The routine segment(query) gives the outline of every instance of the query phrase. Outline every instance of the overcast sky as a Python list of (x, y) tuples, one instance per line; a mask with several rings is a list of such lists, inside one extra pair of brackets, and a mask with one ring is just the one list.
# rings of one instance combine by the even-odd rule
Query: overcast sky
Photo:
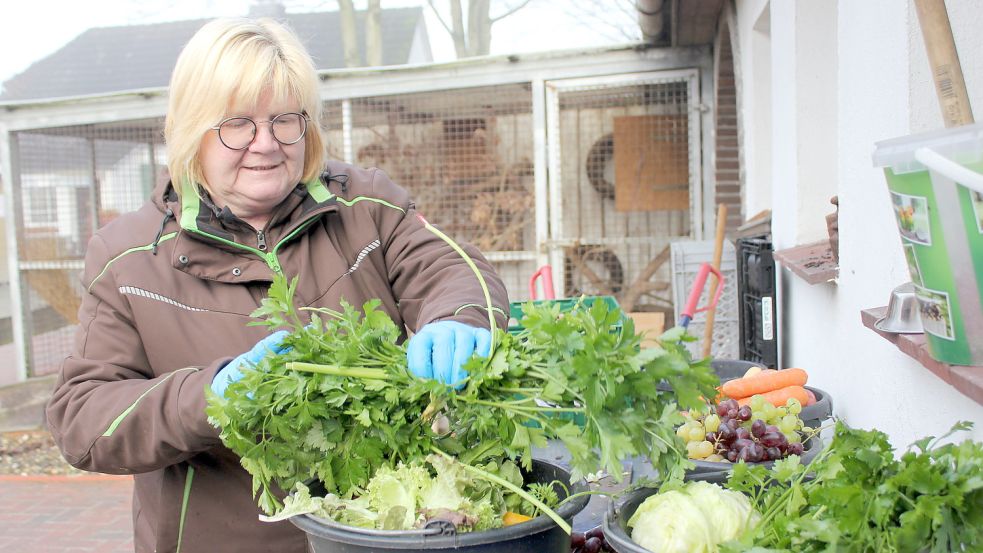
[[(25, 69), (33, 63), (52, 53), (89, 28), (213, 17), (246, 15), (253, 0), (94, 0), (86, 2), (75, 0), (14, 0), (4, 2), (0, 19), (0, 83)], [(499, 54), (603, 45), (627, 41), (624, 34), (616, 29), (621, 26), (634, 30), (630, 19), (611, 8), (624, 0), (533, 0), (515, 14), (496, 23), (492, 28), (492, 54)], [(452, 43), (430, 9), (426, 8), (428, 29), (435, 61), (448, 61), (454, 59)], [(336, 0), (283, 0), (288, 12), (324, 11), (337, 10)], [(382, 8), (426, 5), (426, 0), (382, 0)], [(492, 14), (496, 15), (509, 5), (516, 6), (522, 0), (492, 0)], [(438, 7), (445, 6), (447, 0), (433, 0)], [(593, 9), (589, 6), (606, 4), (606, 9)], [(356, 8), (364, 7), (364, 1), (356, 0)], [(576, 10), (570, 7), (574, 1), (582, 7)]]

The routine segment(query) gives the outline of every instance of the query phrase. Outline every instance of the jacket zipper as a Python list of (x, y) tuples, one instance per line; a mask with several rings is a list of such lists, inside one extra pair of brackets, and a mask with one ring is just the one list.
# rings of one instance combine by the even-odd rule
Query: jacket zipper
[(265, 251), (268, 247), (265, 240), (265, 234), (262, 230), (257, 232), (257, 238), (258, 248), (254, 248), (244, 244), (240, 244), (211, 234), (196, 228), (187, 228), (186, 230), (232, 246), (241, 249), (252, 252), (264, 260), (273, 272), (277, 274), (282, 274), (282, 269), (277, 257), (277, 251), (280, 247), (324, 215), (324, 211), (311, 215), (305, 220), (297, 223), (297, 226), (281, 239), (269, 252)]

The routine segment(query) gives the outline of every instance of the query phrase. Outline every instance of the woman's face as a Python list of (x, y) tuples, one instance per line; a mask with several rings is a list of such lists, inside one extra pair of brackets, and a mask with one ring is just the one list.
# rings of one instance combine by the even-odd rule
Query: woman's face
[(274, 208), (283, 201), (299, 182), (303, 171), (305, 155), (305, 138), (291, 145), (282, 144), (274, 138), (269, 121), (283, 113), (298, 113), (302, 111), (298, 102), (292, 99), (279, 103), (271, 101), (271, 94), (264, 94), (254, 109), (243, 109), (234, 105), (228, 117), (248, 117), (257, 123), (256, 138), (243, 150), (233, 150), (222, 144), (217, 131), (209, 130), (206, 134), (199, 150), (199, 157), (208, 191), (218, 208), (227, 207), (237, 216), (259, 230), (265, 226)]

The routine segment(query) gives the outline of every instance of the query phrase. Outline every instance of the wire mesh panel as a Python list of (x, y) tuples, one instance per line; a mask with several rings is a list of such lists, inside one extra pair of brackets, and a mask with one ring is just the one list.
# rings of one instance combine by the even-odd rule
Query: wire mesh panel
[[(530, 299), (529, 282), (544, 251), (550, 256), (558, 296), (614, 295), (625, 311), (660, 311), (671, 317), (673, 305), (670, 241), (691, 236), (699, 221), (700, 173), (696, 70), (681, 70), (567, 81), (547, 81), (547, 120), (548, 168), (534, 166), (543, 121), (533, 119), (533, 83), (524, 82), (328, 100), (323, 115), (329, 157), (368, 167), (380, 167), (412, 194), (422, 214), (451, 236), (478, 246), (496, 266), (514, 302)], [(96, 228), (141, 205), (156, 182), (167, 177), (160, 118), (11, 133), (14, 207), (18, 221), (19, 277), (31, 374), (54, 372), (69, 352), (81, 292), (78, 281), (87, 242)], [(548, 182), (549, 198), (535, 196), (535, 175)], [(537, 212), (550, 221), (535, 221)]]
[[(736, 252), (732, 243), (725, 241), (722, 252), (720, 271), (724, 279), (724, 288), (715, 310), (712, 337), (711, 355), (715, 358), (726, 359), (739, 359), (740, 334), (738, 306)], [(671, 245), (672, 286), (675, 303), (674, 320), (678, 320), (680, 313), (684, 308), (701, 265), (712, 262), (715, 246), (712, 241), (679, 241)], [(699, 340), (685, 344), (696, 359), (702, 357), (707, 317), (705, 311), (695, 314), (688, 327), (688, 332)], [(710, 295), (712, 276), (707, 279), (697, 308), (709, 306), (711, 299)]]
[[(425, 217), (453, 238), (469, 242), (488, 254), (505, 280), (513, 299), (524, 299), (526, 277), (534, 271), (535, 239), (533, 180), (533, 131), (531, 86), (527, 83), (501, 85), (351, 99), (352, 151), (356, 165), (382, 168), (396, 182), (409, 190)], [(343, 140), (344, 129), (338, 126), (328, 139), (333, 142)]]
[(38, 376), (56, 371), (70, 351), (82, 293), (79, 281), (87, 242), (95, 230), (122, 213), (134, 210), (144, 203), (157, 179), (163, 174), (163, 155), (159, 119), (114, 123), (109, 125), (88, 125), (13, 133), (12, 138), (17, 153), (15, 198), (19, 225), (17, 236), (19, 259), (16, 278), (20, 278), (31, 373)]
[(554, 259), (562, 260), (558, 279), (566, 296), (585, 294), (615, 295), (624, 310), (672, 312), (671, 273), (668, 265), (670, 240), (691, 236), (692, 191), (701, 184), (697, 174), (699, 138), (691, 105), (694, 75), (681, 74), (620, 81), (584, 79), (553, 87), (550, 109), (551, 204)]

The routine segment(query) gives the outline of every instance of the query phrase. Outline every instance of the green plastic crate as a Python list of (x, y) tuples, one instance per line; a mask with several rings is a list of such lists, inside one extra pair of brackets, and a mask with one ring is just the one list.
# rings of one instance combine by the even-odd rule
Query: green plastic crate
[[(585, 297), (559, 299), (553, 300), (535, 300), (531, 302), (535, 305), (559, 305), (561, 312), (570, 311), (577, 303), (582, 301), (586, 308), (592, 306), (595, 302), (600, 301), (604, 302), (610, 309), (620, 309), (618, 302), (613, 296), (583, 296)], [(514, 302), (510, 303), (510, 318), (508, 330), (509, 334), (516, 334), (524, 330), (521, 321), (524, 314), (523, 307), (530, 302)], [(620, 330), (621, 324), (620, 322), (615, 325), (616, 329)]]

